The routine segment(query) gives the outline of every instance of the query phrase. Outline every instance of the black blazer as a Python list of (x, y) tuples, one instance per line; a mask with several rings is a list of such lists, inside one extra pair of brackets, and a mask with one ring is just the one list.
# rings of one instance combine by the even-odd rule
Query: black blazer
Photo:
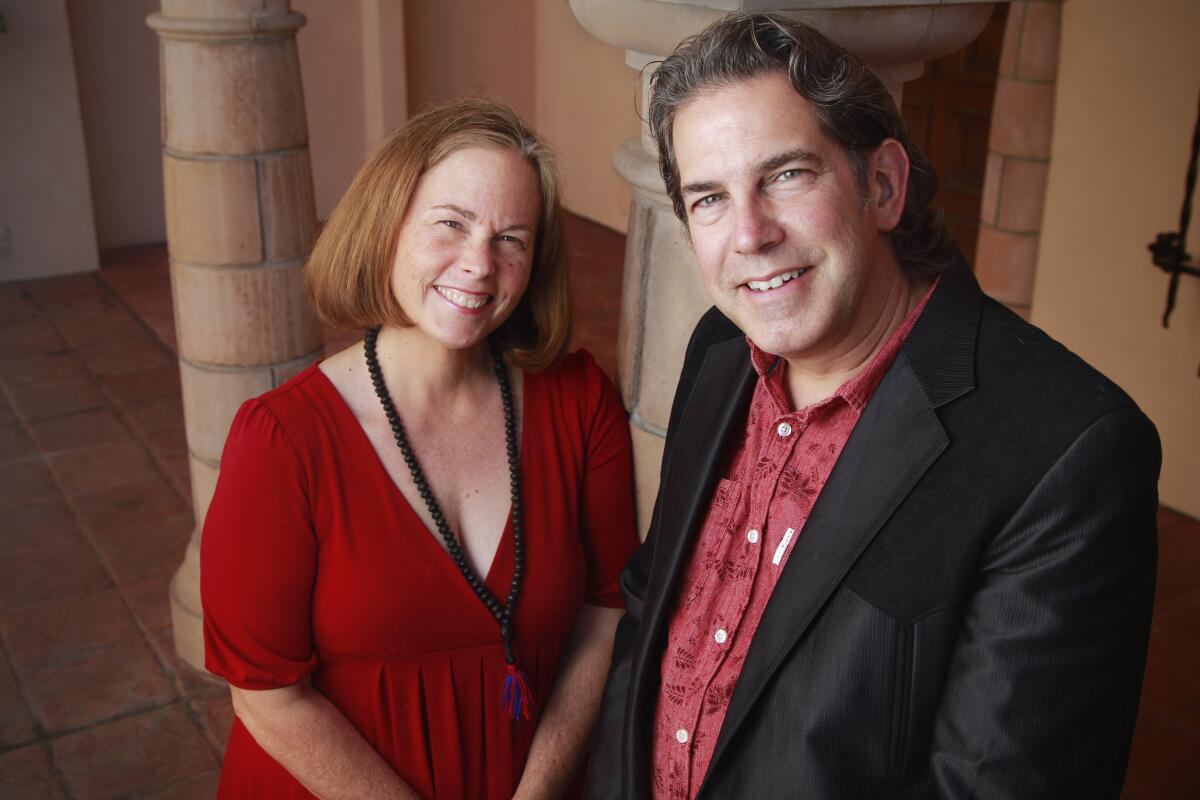
[[(1123, 781), (1144, 669), (1156, 569), (1156, 486), (1161, 454), (1155, 428), (1121, 390), (1049, 337), (982, 294), (968, 268), (948, 269), (854, 430), (793, 549), (750, 647), (699, 796), (703, 798), (1118, 798)], [(668, 430), (659, 494), (647, 539), (621, 577), (628, 610), (619, 625), (586, 787), (591, 798), (650, 798), (652, 722), (659, 690), (660, 664), (677, 585), (716, 483), (726, 441), (743, 423), (756, 378), (742, 334), (714, 309), (701, 320), (689, 344)]]

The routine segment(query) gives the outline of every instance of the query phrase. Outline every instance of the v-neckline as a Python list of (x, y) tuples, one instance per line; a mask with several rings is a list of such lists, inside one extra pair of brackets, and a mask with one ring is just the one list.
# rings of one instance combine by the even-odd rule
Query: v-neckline
[[(440, 533), (429, 528), (392, 477), (387, 469), (362, 425), (345, 399), (329, 377), (321, 369), (318, 361), (310, 367), (320, 376), (321, 381), (337, 400), (341, 413), (345, 414), (356, 431), (362, 445), (369, 451), (377, 469), (391, 489), (399, 503), (425, 535), (421, 538), (441, 555), (443, 563), (463, 580), (463, 587), (470, 588), (461, 572), (448, 551), (440, 542)], [(483, 583), (494, 595), (497, 591), (492, 582), (493, 575), (505, 547), (512, 537), (512, 504), (511, 498), (500, 537), (490, 559)], [(521, 419), (519, 455), (522, 475), (527, 473), (525, 462), (527, 451), (529, 389), (528, 372), (522, 376), (521, 408), (519, 414)], [(500, 597), (507, 593), (505, 588), (501, 586)]]

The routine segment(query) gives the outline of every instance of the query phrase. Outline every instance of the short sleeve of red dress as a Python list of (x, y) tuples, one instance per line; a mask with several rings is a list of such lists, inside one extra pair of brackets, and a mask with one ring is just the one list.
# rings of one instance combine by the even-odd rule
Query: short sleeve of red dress
[(569, 359), (569, 366), (577, 366), (583, 390), (587, 449), (584, 462), (585, 468), (581, 497), (581, 524), (588, 567), (587, 603), (621, 609), (623, 601), (618, 583), (620, 573), (638, 544), (633, 519), (632, 463), (628, 420), (616, 389), (587, 351), (579, 351)]
[(316, 667), (310, 621), (317, 552), (316, 538), (308, 514), (308, 487), (296, 455), (275, 415), (262, 400), (250, 400), (242, 406), (230, 429), (222, 459), (217, 489), (205, 520), (201, 549), (201, 590), (203, 607), (206, 667), (242, 689), (272, 689), (297, 683)]

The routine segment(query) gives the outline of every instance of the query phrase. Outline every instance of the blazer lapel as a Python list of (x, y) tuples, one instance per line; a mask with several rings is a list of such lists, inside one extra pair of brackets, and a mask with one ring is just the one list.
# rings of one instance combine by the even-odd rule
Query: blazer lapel
[(719, 760), (774, 672), (806, 632), (814, 618), (868, 544), (948, 444), (948, 438), (934, 409), (968, 392), (974, 385), (974, 347), (982, 294), (966, 267), (947, 269), (914, 329), (860, 418), (796, 543), (755, 633), (716, 744), (709, 771), (720, 769)]

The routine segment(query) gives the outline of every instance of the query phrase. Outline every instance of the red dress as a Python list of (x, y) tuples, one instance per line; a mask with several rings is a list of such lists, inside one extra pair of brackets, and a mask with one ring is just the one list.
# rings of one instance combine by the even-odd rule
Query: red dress
[[(520, 778), (543, 703), (550, 693), (564, 641), (583, 603), (620, 607), (617, 576), (638, 542), (633, 525), (631, 470), (627, 421), (613, 386), (587, 353), (576, 353), (557, 368), (525, 375), (521, 452), (526, 550), (525, 578), (516, 613), (515, 652), (537, 699), (531, 721), (513, 722), (503, 712), (500, 698), (505, 662), (498, 625), (390, 479), (360, 425), (331, 383), (314, 365), (284, 385), (244, 404), (232, 424), (202, 538), (201, 577), (207, 668), (242, 689), (271, 689), (293, 684), (308, 676), (422, 798), (510, 798)], [(227, 745), (219, 797), (312, 797), (293, 777), (261, 749), (237, 719)], [(513, 568), (511, 516), (485, 583), (494, 596), (505, 597)]]

